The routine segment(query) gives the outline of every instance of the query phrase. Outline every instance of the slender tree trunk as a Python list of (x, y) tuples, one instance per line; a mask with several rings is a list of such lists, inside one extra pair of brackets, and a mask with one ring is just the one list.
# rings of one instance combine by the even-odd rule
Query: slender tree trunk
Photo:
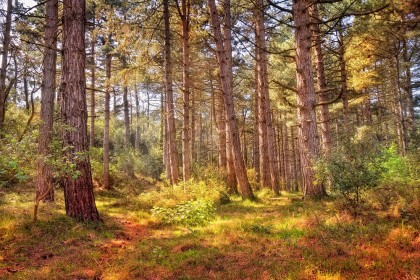
[[(222, 92), (227, 118), (227, 125), (229, 133), (229, 138), (233, 147), (233, 152), (234, 166), (241, 195), (245, 199), (254, 199), (254, 196), (248, 180), (245, 165), (241, 153), (240, 146), (241, 148), (240, 141), (236, 118), (234, 110), (232, 78), (232, 69), (229, 67), (232, 65), (231, 52), (231, 41), (227, 35), (223, 38), (220, 26), (219, 17), (216, 8), (215, 0), (208, 0), (213, 33), (216, 46), (216, 55), (219, 67)], [(228, 0), (224, 0), (225, 16), (225, 24), (230, 21), (229, 13), (230, 1)], [(230, 28), (229, 30), (224, 33), (230, 32)]]
[[(226, 156), (227, 164), (226, 168), (227, 176), (227, 186), (231, 194), (235, 194), (238, 193), (237, 178), (236, 178), (234, 162), (233, 149), (234, 149), (229, 131), (229, 127), (227, 121), (225, 121), (224, 124), (225, 130), (224, 130), (226, 142)], [(226, 111), (225, 113), (225, 120), (227, 120)]]
[(110, 101), (111, 97), (110, 93), (111, 85), (111, 71), (112, 55), (110, 54), (111, 46), (111, 35), (108, 35), (108, 38), (105, 62), (106, 64), (105, 69), (106, 67), (106, 74), (105, 97), (104, 122), (104, 127), (103, 150), (103, 169), (104, 175), (103, 173), (104, 187), (106, 189), (110, 189), (111, 186), (110, 183), (109, 164), (110, 160)]
[(398, 54), (397, 54), (391, 64), (390, 72), (391, 76), (392, 89), (394, 98), (394, 115), (396, 116), (397, 132), (398, 140), (399, 144), (399, 148), (402, 155), (406, 155), (407, 146), (406, 133), (406, 129), (404, 111), (402, 103), (403, 99), (401, 93), (401, 89), (399, 81), (400, 72), (399, 59)]
[(190, 126), (190, 50), (189, 41), (190, 19), (190, 0), (181, 0), (181, 7), (179, 13), (181, 18), (182, 26), (182, 37), (183, 59), (183, 116), (182, 139), (182, 145), (183, 151), (182, 155), (183, 159), (183, 178), (184, 182), (188, 181), (191, 177), (192, 173), (192, 158), (191, 149)]
[(66, 148), (66, 156), (75, 166), (77, 177), (74, 173), (66, 176), (63, 181), (66, 212), (68, 216), (84, 221), (88, 220), (99, 221), (99, 215), (95, 205), (95, 200), (93, 190), (90, 162), (88, 151), (87, 126), (86, 86), (85, 69), (85, 61), (86, 57), (85, 48), (85, 0), (64, 0), (63, 7), (63, 35), (62, 82), (61, 87), (63, 92), (62, 97), (62, 118), (66, 128), (63, 132), (63, 143)]
[(405, 91), (407, 95), (406, 97), (407, 107), (407, 120), (409, 133), (411, 138), (415, 135), (416, 131), (415, 119), (414, 108), (414, 103), (412, 85), (411, 86), (412, 81), (411, 66), (411, 62), (409, 58), (408, 53), (407, 39), (403, 37), (403, 50), (402, 57), (404, 65), (403, 66), (405, 74), (405, 80), (404, 85)]
[[(327, 95), (327, 86), (324, 67), (324, 59), (322, 51), (322, 46), (321, 33), (320, 29), (319, 22), (318, 8), (316, 2), (312, 6), (312, 16), (315, 21), (312, 26), (312, 32), (314, 44), (314, 50), (316, 65), (318, 90), (320, 91), (320, 101), (324, 102), (328, 100)], [(329, 155), (331, 150), (331, 132), (329, 120), (329, 110), (328, 105), (321, 105), (320, 108), (321, 134), (321, 141), (323, 150), (326, 155)]]
[[(259, 128), (258, 107), (259, 102), (258, 101), (258, 92), (257, 87), (256, 85), (255, 91), (255, 95), (253, 109), (254, 113), (253, 114), (254, 118), (253, 137), (253, 168), (256, 174), (256, 179), (258, 183), (260, 180), (260, 175), (259, 168), (260, 164), (259, 139), (259, 132), (258, 128)], [(257, 72), (255, 68), (255, 80), (257, 80)]]
[(13, 0), (7, 0), (7, 5), (6, 18), (5, 25), (3, 33), (3, 41), (2, 56), (0, 72), (0, 134), (2, 131), (5, 117), (6, 105), (6, 101), (7, 95), (6, 91), (7, 63), (11, 38), (11, 33), (12, 13), (13, 5), (12, 7)]
[(50, 152), (50, 146), (52, 141), (53, 135), (54, 97), (55, 99), (56, 79), (56, 60), (57, 56), (56, 51), (57, 44), (58, 20), (58, 0), (51, 0), (46, 3), (45, 29), (44, 42), (45, 42), (43, 66), (43, 80), (41, 88), (41, 96), (40, 129), (38, 144), (38, 154), (39, 156), (37, 168), (36, 187), (36, 199), (37, 201), (41, 200), (45, 202), (54, 200), (54, 194), (52, 170), (51, 166), (47, 163), (46, 159)]
[(129, 149), (131, 145), (130, 140), (130, 134), (131, 136), (130, 129), (130, 119), (129, 110), (128, 91), (128, 87), (126, 86), (124, 86), (123, 91), (123, 98), (124, 118), (124, 125), (125, 129), (124, 138), (124, 147), (127, 151)]
[(310, 28), (311, 22), (309, 12), (309, 8), (312, 4), (310, 0), (294, 0), (293, 5), (294, 20), (296, 27), (295, 31), (296, 49), (296, 67), (297, 89), (298, 118), (299, 128), (298, 132), (300, 155), (302, 171), (302, 187), (304, 196), (317, 197), (325, 196), (325, 190), (323, 184), (316, 184), (315, 170), (313, 164), (317, 160), (319, 155), (317, 129), (315, 108), (316, 100), (312, 71), (311, 42), (311, 32)]
[(227, 164), (227, 158), (226, 137), (226, 122), (224, 117), (223, 102), (220, 95), (214, 92), (213, 79), (210, 73), (210, 88), (215, 100), (215, 117), (216, 127), (218, 135), (218, 162), (219, 168), (226, 172)]
[(292, 182), (293, 186), (292, 190), (297, 192), (299, 190), (298, 179), (298, 161), (297, 163), (298, 156), (298, 152), (296, 149), (295, 140), (294, 129), (292, 125), (290, 128), (291, 137), (291, 141), (292, 159), (292, 174), (293, 180)]
[[(90, 110), (90, 147), (94, 147), (95, 137), (95, 117), (96, 111), (95, 113), (96, 102), (95, 97), (96, 75), (96, 37), (92, 31), (91, 53), (92, 58), (91, 73), (91, 89), (92, 87), (90, 94), (91, 99)], [(95, 17), (95, 12), (94, 10), (93, 23), (93, 29), (95, 29), (96, 22)]]
[(259, 146), (259, 165), (260, 183), (262, 187), (266, 187), (270, 186), (270, 174), (268, 152), (267, 134), (266, 103), (265, 96), (263, 87), (262, 74), (261, 64), (259, 60), (261, 60), (261, 52), (258, 45), (256, 49), (257, 53), (256, 55), (257, 61), (257, 74), (258, 72), (257, 81), (258, 89), (257, 93), (258, 97), (258, 124)]
[(269, 94), (268, 81), (268, 63), (265, 34), (264, 5), (264, 0), (257, 0), (255, 9), (256, 25), (256, 47), (257, 69), (258, 80), (257, 78), (259, 101), (259, 112), (258, 116), (260, 120), (259, 124), (260, 142), (260, 166), (261, 182), (263, 186), (270, 186), (276, 195), (279, 195), (279, 186), (277, 170), (275, 166), (274, 139), (274, 132)]
[(166, 103), (166, 110), (168, 139), (168, 151), (170, 171), (170, 176), (171, 184), (175, 184), (179, 181), (178, 158), (176, 143), (175, 113), (174, 102), (173, 98), (172, 77), (171, 47), (170, 40), (170, 29), (169, 0), (164, 0), (164, 11), (165, 33), (165, 44), (164, 48), (165, 58), (165, 81)]
[(140, 151), (140, 110), (139, 93), (136, 85), (135, 88), (135, 103), (136, 119), (135, 123), (136, 127), (135, 142), (135, 149), (136, 151)]
[(25, 108), (28, 113), (30, 109), (29, 95), (28, 80), (28, 75), (26, 69), (24, 70), (23, 79), (24, 92), (25, 102)]
[(345, 53), (344, 36), (343, 36), (341, 31), (340, 30), (338, 35), (339, 51), (340, 68), (341, 90), (341, 95), (343, 106), (343, 119), (344, 129), (345, 131), (348, 123), (348, 117), (349, 107), (348, 103), (347, 86), (347, 73), (345, 57), (344, 58)]
[(294, 155), (289, 155), (289, 146), (288, 131), (286, 123), (283, 120), (280, 125), (282, 133), (281, 137), (282, 139), (282, 146), (284, 161), (282, 167), (283, 165), (284, 173), (284, 177), (285, 185), (286, 189), (290, 190), (292, 189), (290, 185), (291, 178), (290, 173), (290, 157)]

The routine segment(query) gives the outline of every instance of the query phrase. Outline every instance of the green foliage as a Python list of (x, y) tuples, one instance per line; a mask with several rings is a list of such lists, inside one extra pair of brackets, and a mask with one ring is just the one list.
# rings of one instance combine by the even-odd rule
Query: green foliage
[(158, 189), (151, 190), (140, 194), (139, 199), (141, 205), (146, 208), (152, 208), (153, 206), (162, 207), (171, 207), (177, 204), (178, 202), (204, 199), (210, 201), (214, 204), (225, 204), (230, 202), (230, 198), (225, 191), (224, 185), (210, 184), (202, 181), (191, 180), (187, 182), (172, 186), (162, 186)]
[(410, 172), (409, 165), (406, 158), (398, 154), (397, 145), (393, 144), (383, 150), (381, 165), (383, 171), (381, 175), (381, 184), (406, 184), (410, 179)]
[(212, 202), (202, 199), (196, 200), (185, 201), (178, 203), (173, 207), (153, 207), (151, 211), (152, 211), (152, 215), (158, 218), (165, 224), (179, 224), (187, 226), (201, 226), (206, 224), (210, 222), (215, 216), (215, 209)]
[(381, 161), (381, 168), (382, 170), (380, 182), (380, 188), (378, 191), (371, 194), (372, 202), (384, 210), (391, 210), (409, 218), (412, 217), (416, 217), (420, 219), (420, 207), (418, 206), (420, 201), (420, 177), (418, 172), (419, 158), (414, 150), (405, 157), (399, 154), (396, 145), (393, 144), (388, 147), (383, 149)]
[(35, 134), (29, 134), (20, 141), (19, 141), (14, 137), (10, 135), (4, 135), (2, 139), (0, 139), (0, 187), (7, 187), (14, 183), (26, 181), (30, 177), (32, 168), (33, 160), (35, 156), (36, 149)]
[(330, 180), (332, 184), (331, 186), (332, 190), (342, 195), (352, 206), (356, 206), (360, 203), (363, 192), (369, 189), (377, 187), (380, 181), (381, 172), (380, 157), (380, 147), (372, 131), (367, 127), (360, 127), (352, 139), (348, 143), (343, 143), (338, 147), (333, 150), (330, 157), (324, 159), (317, 163), (318, 179), (326, 181)]

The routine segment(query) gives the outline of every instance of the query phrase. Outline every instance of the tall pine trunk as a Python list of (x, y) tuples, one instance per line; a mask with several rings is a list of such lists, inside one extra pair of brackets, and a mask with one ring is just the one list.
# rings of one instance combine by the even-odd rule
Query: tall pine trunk
[[(223, 38), (220, 26), (219, 16), (217, 13), (215, 0), (208, 0), (211, 22), (216, 48), (216, 56), (219, 67), (222, 92), (227, 119), (227, 124), (230, 140), (232, 144), (232, 150), (235, 172), (241, 195), (244, 199), (254, 199), (254, 196), (248, 180), (245, 165), (241, 153), (241, 149), (239, 133), (237, 122), (234, 110), (232, 76), (232, 69), (229, 67), (232, 65), (231, 54), (231, 40), (228, 40), (229, 36)], [(227, 16), (226, 9), (230, 7), (230, 0), (224, 0), (225, 17), (226, 23), (231, 19)], [(224, 32), (231, 32), (230, 29)]]
[(11, 33), (12, 13), (13, 5), (12, 7), (13, 0), (7, 0), (7, 5), (6, 18), (5, 25), (3, 33), (3, 43), (2, 56), (0, 72), (0, 133), (3, 129), (3, 126), (5, 117), (7, 93), (6, 86), (7, 70), (9, 50), (11, 39)]
[(298, 114), (298, 134), (302, 176), (302, 187), (304, 196), (320, 197), (325, 195), (325, 190), (323, 184), (316, 184), (314, 164), (319, 156), (318, 140), (316, 118), (315, 108), (316, 100), (312, 69), (311, 42), (311, 24), (309, 8), (313, 3), (309, 0), (294, 0), (293, 5), (293, 11), (296, 30), (295, 28), (296, 53), (295, 57), (296, 63), (297, 94)]
[(190, 130), (190, 61), (190, 47), (189, 43), (190, 19), (190, 0), (181, 0), (181, 7), (179, 11), (180, 16), (182, 24), (182, 38), (183, 60), (183, 116), (182, 139), (182, 147), (183, 151), (182, 155), (183, 159), (183, 178), (184, 182), (188, 181), (191, 177), (192, 173), (192, 158)]
[(41, 104), (40, 119), (41, 121), (39, 130), (38, 151), (39, 158), (38, 160), (36, 184), (36, 200), (49, 201), (54, 201), (54, 194), (52, 170), (51, 166), (46, 161), (47, 156), (50, 154), (50, 146), (52, 141), (53, 135), (54, 97), (55, 99), (56, 79), (56, 60), (57, 56), (56, 51), (57, 44), (58, 20), (58, 0), (51, 0), (46, 3), (45, 29), (44, 40), (45, 44), (43, 66), (43, 80), (41, 88)]
[(66, 213), (67, 215), (76, 219), (85, 221), (90, 220), (94, 221), (99, 220), (99, 216), (95, 203), (89, 155), (88, 150), (87, 127), (86, 85), (85, 68), (85, 61), (86, 57), (85, 48), (85, 0), (64, 0), (63, 7), (63, 42), (62, 51), (63, 55), (62, 62), (62, 81), (61, 85), (62, 93), (62, 108), (61, 106), (62, 117), (65, 127), (63, 131), (63, 143), (66, 149), (66, 155), (68, 159), (75, 167), (75, 172), (66, 176), (63, 181)]
[[(317, 77), (317, 81), (318, 89), (320, 93), (320, 101), (325, 102), (328, 100), (327, 95), (327, 87), (324, 64), (324, 58), (322, 50), (322, 46), (321, 33), (319, 24), (318, 13), (318, 8), (316, 2), (312, 6), (312, 15), (314, 22), (312, 26), (313, 30), (312, 32), (314, 45), (314, 50), (316, 65)], [(326, 155), (329, 155), (331, 150), (331, 132), (329, 120), (329, 111), (328, 104), (324, 104), (320, 106), (321, 135), (321, 141), (323, 150)]]
[(111, 84), (110, 86), (112, 60), (112, 56), (110, 52), (111, 50), (111, 35), (108, 35), (108, 39), (106, 51), (105, 64), (106, 74), (105, 97), (104, 122), (104, 126), (103, 149), (103, 180), (105, 189), (110, 189), (111, 186), (110, 181), (109, 165), (110, 163), (110, 105), (111, 97), (110, 92)]
[(172, 83), (172, 65), (171, 56), (170, 29), (169, 0), (164, 0), (164, 20), (165, 24), (164, 39), (165, 42), (164, 47), (165, 69), (165, 79), (166, 107), (167, 129), (167, 134), (168, 156), (167, 164), (169, 164), (170, 175), (169, 173), (171, 184), (176, 184), (179, 180), (178, 157), (176, 145), (175, 111), (174, 104), (173, 92)]
[[(95, 49), (96, 43), (96, 37), (92, 31), (91, 53), (92, 58), (91, 73), (91, 92), (90, 97), (91, 101), (90, 108), (90, 139), (89, 137), (90, 142), (89, 146), (94, 148), (95, 134), (95, 112), (96, 102), (95, 97), (96, 75), (96, 47)], [(94, 8), (93, 23), (93, 31), (95, 28), (96, 23), (95, 14), (95, 10)]]

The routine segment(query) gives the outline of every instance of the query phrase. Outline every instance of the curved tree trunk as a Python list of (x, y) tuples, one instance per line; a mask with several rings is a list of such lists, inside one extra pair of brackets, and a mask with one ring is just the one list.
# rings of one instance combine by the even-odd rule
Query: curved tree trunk
[(58, 20), (58, 0), (51, 0), (46, 3), (45, 29), (44, 42), (45, 42), (43, 66), (43, 80), (41, 88), (41, 104), (40, 119), (41, 121), (39, 130), (38, 151), (39, 156), (37, 168), (36, 189), (36, 201), (41, 200), (45, 202), (54, 200), (54, 194), (52, 170), (50, 165), (46, 162), (46, 158), (50, 153), (50, 145), (52, 141), (53, 133), (54, 102), (56, 85), (56, 60), (57, 56), (56, 51), (57, 44)]
[(86, 87), (85, 68), (85, 61), (86, 57), (85, 48), (85, 0), (64, 0), (63, 7), (63, 44), (62, 73), (62, 82), (61, 86), (62, 92), (62, 118), (66, 127), (63, 131), (63, 142), (68, 160), (75, 165), (75, 173), (68, 175), (63, 179), (66, 214), (78, 220), (99, 220), (99, 215), (96, 209), (88, 150), (87, 125)]

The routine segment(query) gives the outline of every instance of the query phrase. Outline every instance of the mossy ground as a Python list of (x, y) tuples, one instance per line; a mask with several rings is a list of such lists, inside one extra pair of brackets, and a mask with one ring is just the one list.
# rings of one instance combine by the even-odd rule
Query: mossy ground
[(62, 192), (56, 191), (56, 203), (40, 205), (39, 220), (35, 225), (32, 221), (33, 195), (31, 185), (0, 190), (0, 278), (5, 279), (314, 279), (420, 279), (420, 240), (418, 223), (405, 221), (400, 218), (373, 211), (361, 217), (355, 218), (338, 210), (333, 199), (317, 201), (301, 200), (298, 194), (286, 194), (274, 199), (262, 194), (257, 202), (243, 201), (234, 197), (231, 203), (218, 206), (216, 219), (207, 225), (193, 228), (173, 225), (163, 225), (150, 215), (150, 207), (144, 207), (144, 199), (139, 196), (144, 186), (96, 192), (97, 205), (104, 222), (99, 224), (87, 223), (78, 223), (66, 217), (64, 212)]

